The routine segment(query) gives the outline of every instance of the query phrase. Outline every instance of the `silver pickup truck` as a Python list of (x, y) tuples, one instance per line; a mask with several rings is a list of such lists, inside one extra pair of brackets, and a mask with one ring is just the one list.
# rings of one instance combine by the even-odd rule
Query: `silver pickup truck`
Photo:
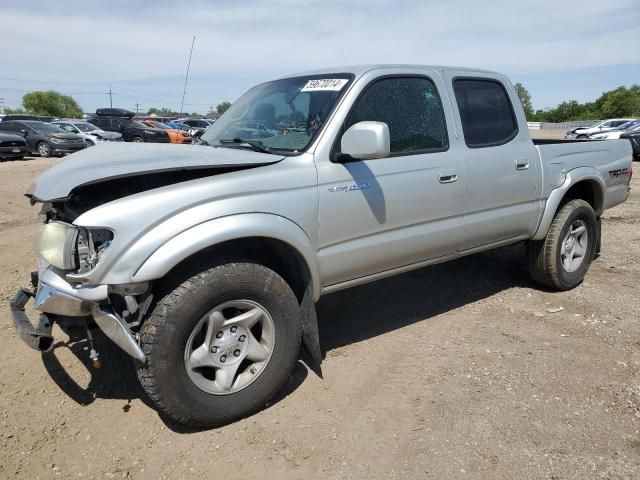
[[(99, 145), (55, 163), (35, 180), (25, 195), (41, 206), (45, 220), (36, 237), (38, 272), (31, 278), (35, 290), (22, 289), (10, 304), (18, 334), (33, 348), (46, 351), (52, 347), (52, 324), (96, 326), (133, 358), (140, 382), (161, 413), (179, 423), (195, 426), (221, 425), (246, 415), (265, 405), (287, 379), (303, 344), (315, 363), (322, 359), (314, 304), (321, 295), (440, 262), (518, 242), (527, 242), (530, 276), (546, 288), (565, 290), (579, 286), (599, 248), (601, 213), (628, 199), (632, 151), (628, 140), (584, 142), (561, 141), (538, 144), (530, 139), (522, 108), (508, 78), (495, 72), (447, 67), (383, 65), (335, 68), (289, 76), (253, 87), (201, 136), (200, 145), (119, 144)], [(24, 310), (31, 297), (42, 316), (34, 327)]]

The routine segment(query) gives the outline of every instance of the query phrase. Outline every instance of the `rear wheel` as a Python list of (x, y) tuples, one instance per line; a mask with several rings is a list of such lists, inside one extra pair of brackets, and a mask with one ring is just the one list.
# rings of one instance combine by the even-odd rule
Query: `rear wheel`
[(131, 140), (132, 142), (136, 143), (140, 143), (144, 142), (144, 139), (142, 137), (138, 136), (133, 136)]
[(51, 156), (51, 148), (48, 143), (47, 143), (43, 141), (43, 142), (38, 143), (37, 148), (39, 155), (46, 158)]
[(182, 424), (199, 427), (222, 425), (245, 416), (263, 406), (282, 386), (288, 377), (298, 355), (300, 343), (300, 310), (295, 296), (288, 284), (277, 274), (264, 266), (243, 260), (224, 263), (192, 276), (164, 295), (158, 302), (140, 332), (141, 345), (147, 357), (147, 364), (138, 364), (138, 375), (142, 385), (161, 413)]
[(581, 283), (586, 274), (597, 249), (599, 234), (598, 224), (592, 207), (583, 200), (576, 199), (568, 202), (558, 211), (544, 240), (529, 242), (528, 250), (529, 270), (533, 280), (547, 287), (560, 290), (569, 290)]

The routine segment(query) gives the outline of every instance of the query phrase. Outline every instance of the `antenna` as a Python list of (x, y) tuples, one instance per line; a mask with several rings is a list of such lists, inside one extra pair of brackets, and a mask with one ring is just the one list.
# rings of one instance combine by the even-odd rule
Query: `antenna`
[(194, 34), (192, 41), (192, 43), (188, 61), (187, 69), (186, 73), (184, 86), (182, 98), (180, 110), (180, 115), (181, 113), (182, 115), (183, 111), (184, 100), (186, 92), (188, 78), (189, 74), (190, 66), (195, 39), (195, 35)]

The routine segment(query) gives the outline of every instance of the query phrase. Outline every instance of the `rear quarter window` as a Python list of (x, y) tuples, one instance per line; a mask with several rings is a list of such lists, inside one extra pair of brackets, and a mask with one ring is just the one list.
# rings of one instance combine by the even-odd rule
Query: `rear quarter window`
[(454, 79), (453, 86), (459, 111), (466, 144), (471, 148), (478, 148), (502, 145), (512, 140), (518, 134), (518, 127), (513, 108), (504, 86), (496, 80), (484, 79), (465, 79)]

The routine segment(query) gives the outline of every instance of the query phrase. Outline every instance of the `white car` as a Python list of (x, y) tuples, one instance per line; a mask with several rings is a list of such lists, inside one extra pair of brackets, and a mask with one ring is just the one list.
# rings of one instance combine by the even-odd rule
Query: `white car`
[(577, 127), (566, 132), (565, 139), (585, 139), (594, 134), (616, 129), (629, 121), (638, 120), (634, 118), (619, 118), (617, 119), (611, 119), (605, 120), (588, 127)]
[(82, 136), (88, 146), (93, 146), (100, 142), (107, 141), (122, 141), (122, 134), (115, 132), (108, 132), (101, 129), (90, 123), (82, 121), (76, 121), (63, 120), (51, 122), (51, 124), (56, 125), (66, 131), (72, 133)]
[(623, 133), (632, 132), (636, 132), (640, 131), (640, 119), (635, 121), (630, 121), (622, 125), (616, 129), (600, 133), (596, 133), (589, 136), (589, 139), (598, 140), (606, 140), (619, 139)]

